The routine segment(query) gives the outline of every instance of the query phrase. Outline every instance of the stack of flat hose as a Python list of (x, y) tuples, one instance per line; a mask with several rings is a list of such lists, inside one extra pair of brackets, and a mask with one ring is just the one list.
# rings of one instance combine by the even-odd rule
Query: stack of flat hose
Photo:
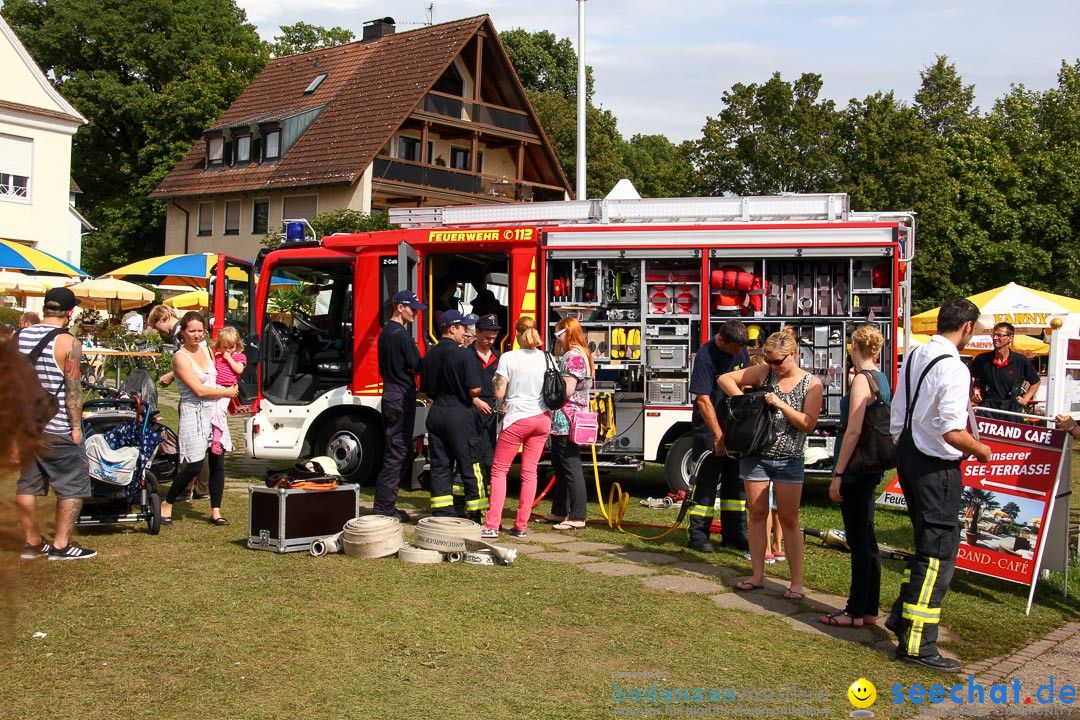
[(416, 525), (413, 542), (416, 547), (446, 553), (459, 552), (463, 553), (470, 549), (466, 545), (466, 540), (481, 541), (481, 526), (475, 522), (465, 519), (453, 517), (427, 517), (418, 521)]
[(343, 529), (343, 550), (347, 556), (366, 559), (390, 556), (398, 552), (404, 542), (404, 535), (399, 518), (379, 515), (365, 515), (346, 522)]

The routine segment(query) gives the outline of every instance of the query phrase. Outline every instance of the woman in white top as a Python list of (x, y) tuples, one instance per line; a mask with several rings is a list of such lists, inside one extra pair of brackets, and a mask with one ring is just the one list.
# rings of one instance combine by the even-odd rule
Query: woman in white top
[[(174, 480), (162, 507), (162, 525), (172, 525), (172, 506), (194, 478), (200, 473), (211, 442), (212, 432), (211, 420), (216, 399), (225, 397), (234, 398), (237, 394), (237, 386), (217, 387), (214, 360), (204, 342), (205, 324), (201, 313), (193, 311), (185, 314), (179, 323), (182, 346), (174, 357), (174, 370), (180, 394), (180, 425), (178, 433), (180, 460), (188, 463)], [(210, 467), (211, 523), (219, 526), (228, 525), (229, 521), (222, 516), (221, 509), (224, 486), (224, 455), (210, 453)], [(221, 440), (225, 448), (231, 450), (231, 441), (226, 434)]]
[(496, 445), (491, 474), (490, 502), (482, 532), (483, 538), (498, 538), (506, 492), (507, 473), (519, 447), (523, 448), (521, 463), (521, 489), (515, 524), (507, 533), (515, 537), (525, 537), (527, 524), (535, 496), (537, 481), (537, 466), (551, 428), (551, 416), (542, 399), (543, 380), (547, 365), (545, 352), (539, 349), (542, 342), (533, 317), (520, 317), (515, 326), (518, 348), (501, 356), (493, 383), (494, 395), (497, 407), (505, 403), (505, 414)]

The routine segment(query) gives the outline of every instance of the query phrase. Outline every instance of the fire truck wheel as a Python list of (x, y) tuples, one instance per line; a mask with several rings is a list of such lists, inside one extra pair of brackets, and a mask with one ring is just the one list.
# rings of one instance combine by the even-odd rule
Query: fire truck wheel
[(363, 421), (357, 418), (348, 416), (340, 416), (330, 420), (321, 431), (313, 454), (328, 456), (334, 459), (343, 480), (347, 482), (361, 484), (370, 479), (377, 462), (382, 453), (382, 438)]
[(689, 491), (690, 487), (689, 482), (693, 466), (692, 448), (693, 442), (691, 434), (686, 433), (675, 440), (671, 445), (665, 460), (665, 475), (668, 486), (671, 492)]

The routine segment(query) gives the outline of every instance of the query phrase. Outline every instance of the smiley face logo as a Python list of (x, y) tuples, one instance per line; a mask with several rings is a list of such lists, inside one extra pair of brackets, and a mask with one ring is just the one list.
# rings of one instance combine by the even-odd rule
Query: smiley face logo
[(848, 696), (849, 700), (853, 706), (860, 709), (864, 709), (869, 707), (876, 701), (876, 688), (872, 683), (864, 678), (860, 678), (851, 684), (848, 690)]

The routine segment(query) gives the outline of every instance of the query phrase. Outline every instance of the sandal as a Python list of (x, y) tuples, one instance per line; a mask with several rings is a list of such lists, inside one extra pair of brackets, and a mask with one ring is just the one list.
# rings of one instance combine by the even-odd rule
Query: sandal
[(761, 589), (764, 587), (764, 583), (759, 584), (755, 584), (749, 581), (743, 580), (745, 581), (739, 581), (733, 586), (736, 591), (742, 592), (746, 592)]
[(538, 523), (545, 524), (553, 524), (551, 525), (560, 524), (566, 522), (566, 517), (559, 517), (551, 515), (547, 515), (533, 520)]
[(160, 525), (165, 526), (173, 526), (173, 521), (172, 517), (164, 517), (164, 516), (160, 518)]
[(581, 529), (586, 527), (586, 521), (574, 521), (566, 520), (564, 521), (553, 525), (551, 529), (558, 531), (565, 531)]
[(230, 524), (229, 520), (223, 517), (219, 517), (217, 518), (211, 518), (209, 522), (214, 525), (219, 526), (226, 526)]
[(794, 591), (789, 588), (789, 589), (784, 592), (783, 597), (789, 600), (802, 600), (805, 596), (805, 592), (800, 592)]
[[(849, 614), (844, 610), (839, 610), (827, 615), (819, 617), (818, 621), (823, 624), (835, 627), (862, 627), (864, 623), (863, 617), (856, 617)], [(841, 622), (841, 618), (846, 618), (846, 622)]]

